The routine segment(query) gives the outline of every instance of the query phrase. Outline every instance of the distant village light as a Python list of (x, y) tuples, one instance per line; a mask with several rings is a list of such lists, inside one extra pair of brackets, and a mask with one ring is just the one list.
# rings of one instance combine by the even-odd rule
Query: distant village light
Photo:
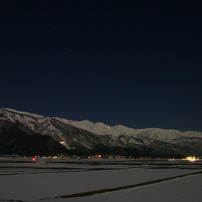
[(191, 161), (195, 161), (200, 160), (194, 156), (188, 156), (188, 158), (187, 156), (185, 160)]

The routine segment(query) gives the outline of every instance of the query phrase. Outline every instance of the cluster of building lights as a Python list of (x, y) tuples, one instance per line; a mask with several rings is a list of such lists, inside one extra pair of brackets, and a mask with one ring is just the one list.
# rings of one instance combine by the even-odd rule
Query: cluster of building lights
[(199, 160), (199, 158), (197, 158), (194, 156), (189, 156), (184, 159), (182, 160), (184, 160), (193, 161), (191, 162)]

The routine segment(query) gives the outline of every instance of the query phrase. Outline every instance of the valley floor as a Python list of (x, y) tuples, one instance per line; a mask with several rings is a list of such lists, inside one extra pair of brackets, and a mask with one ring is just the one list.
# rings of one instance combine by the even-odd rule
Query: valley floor
[(158, 202), (162, 201), (167, 202), (172, 201), (201, 201), (202, 179), (202, 161), (193, 162), (158, 160), (138, 160), (132, 159), (128, 160), (116, 159), (71, 159), (66, 160), (40, 159), (37, 163), (28, 158), (10, 159), (0, 158), (0, 201), (19, 201), (23, 202), (28, 201), (56, 202), (65, 201), (74, 202), (115, 201), (119, 202), (126, 201), (153, 201)]

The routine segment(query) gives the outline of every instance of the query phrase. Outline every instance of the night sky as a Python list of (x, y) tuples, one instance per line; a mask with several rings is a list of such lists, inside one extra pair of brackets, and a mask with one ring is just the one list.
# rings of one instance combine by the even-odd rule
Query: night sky
[(149, 0), (81, 0), (0, 0), (0, 107), (6, 107), (39, 114), (46, 116), (56, 116), (74, 120), (82, 120), (86, 119), (93, 122), (103, 122), (110, 125), (116, 125), (120, 124), (135, 128), (148, 128), (153, 127), (169, 129), (202, 131), (202, 1), (189, 0), (165, 0), (161, 1)]

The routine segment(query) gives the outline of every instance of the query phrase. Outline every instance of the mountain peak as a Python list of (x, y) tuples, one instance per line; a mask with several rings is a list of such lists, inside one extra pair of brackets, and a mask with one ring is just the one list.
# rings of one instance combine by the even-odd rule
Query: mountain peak
[(94, 124), (92, 122), (86, 119), (79, 122), (86, 124), (91, 124), (89, 125)]

